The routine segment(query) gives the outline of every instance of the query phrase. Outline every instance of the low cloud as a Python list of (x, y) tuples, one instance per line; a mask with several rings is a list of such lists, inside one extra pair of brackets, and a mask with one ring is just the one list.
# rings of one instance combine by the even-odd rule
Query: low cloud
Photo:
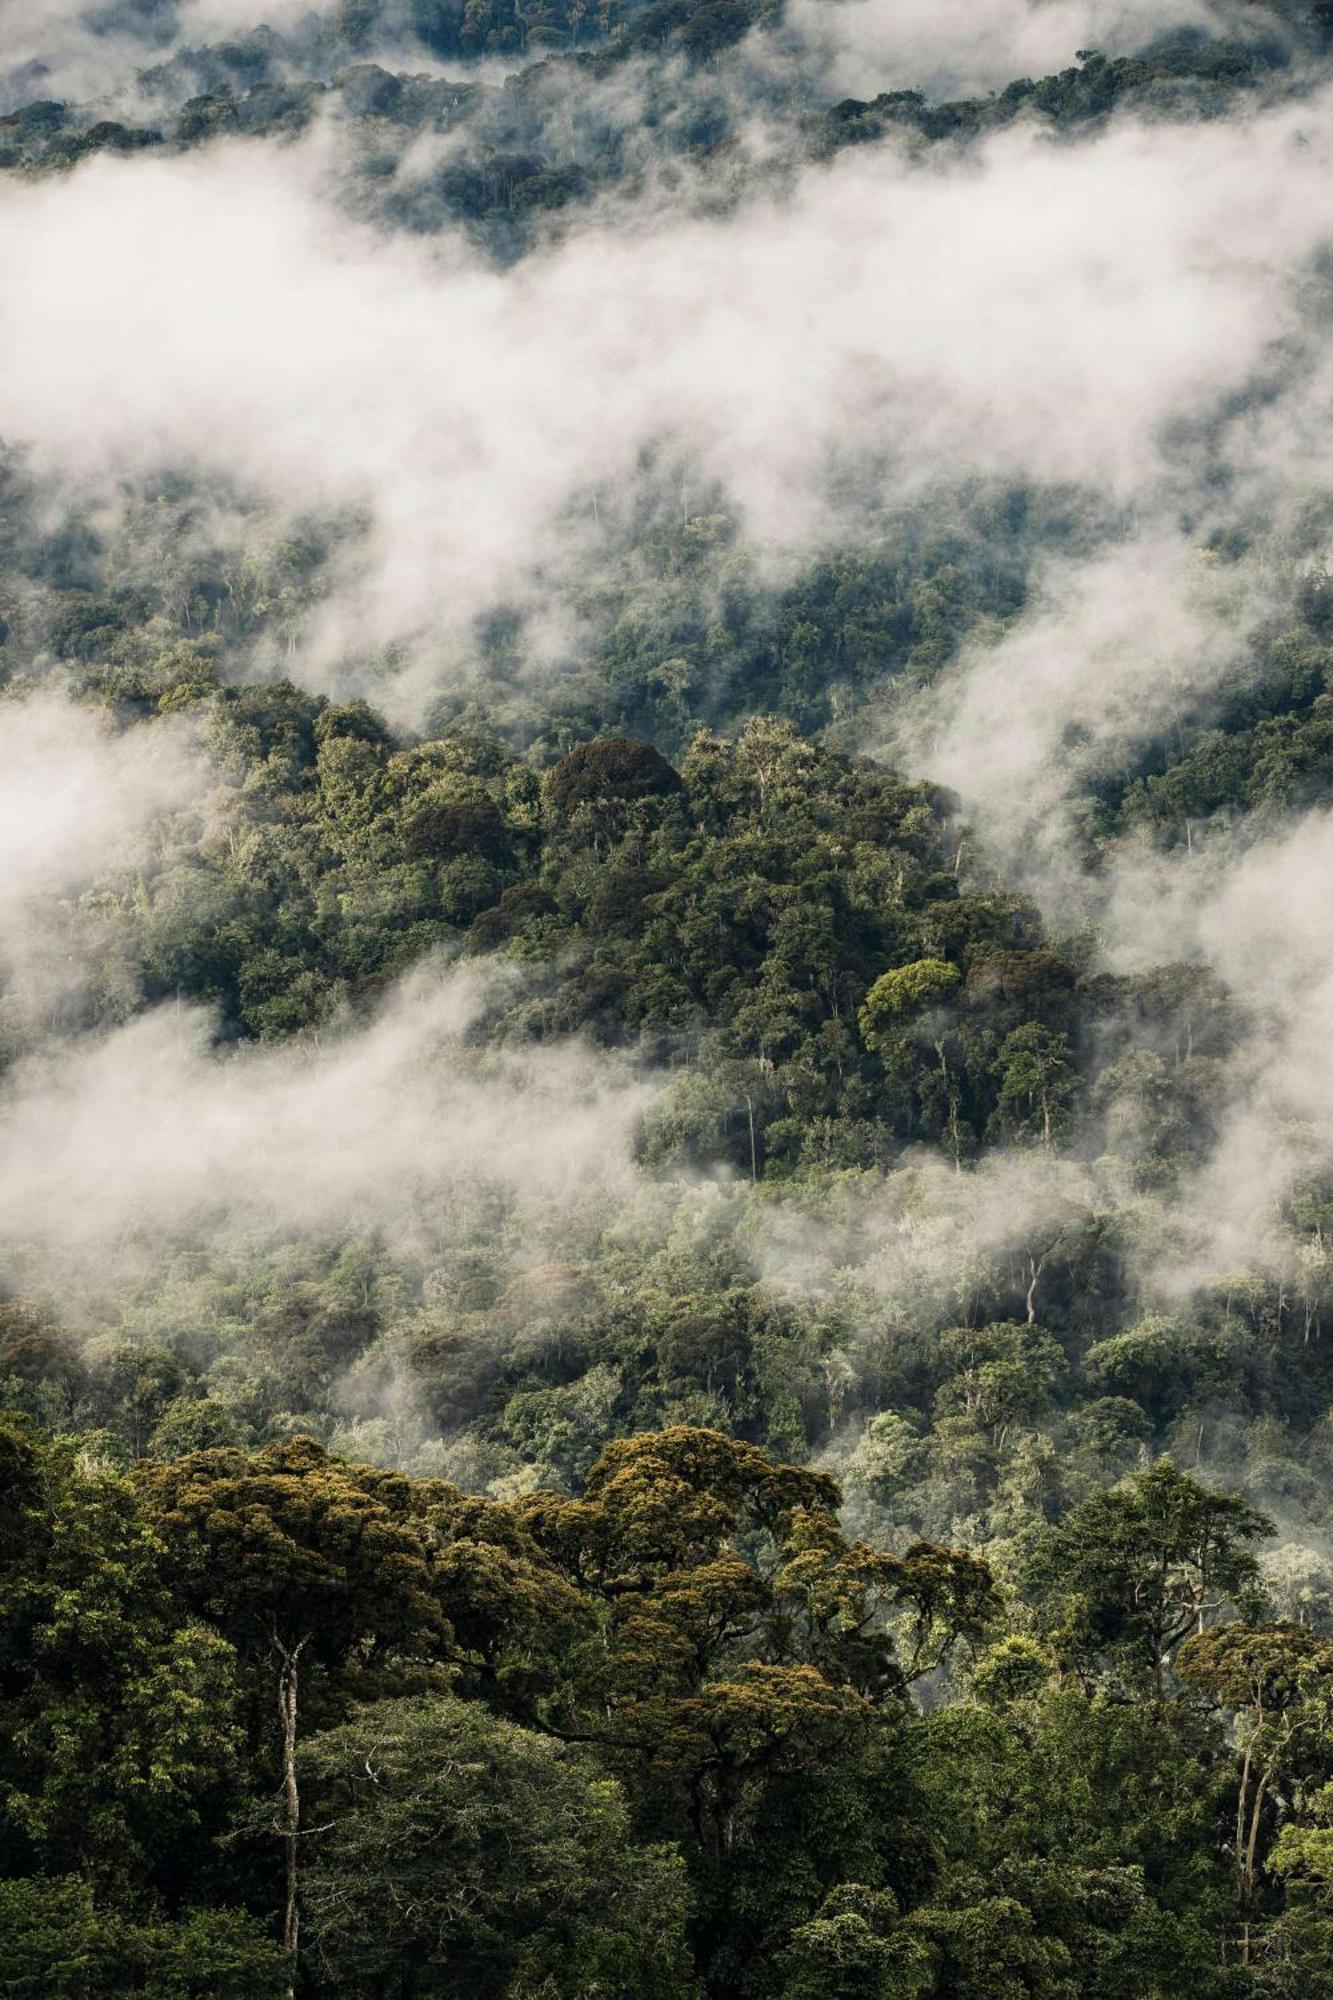
[(1210, 709), (1221, 687), (1247, 657), (1248, 635), (1264, 611), (1270, 585), (1252, 563), (1238, 571), (1209, 560), (1172, 520), (1161, 518), (1087, 562), (1050, 561), (1034, 580), (1028, 608), (1001, 641), (967, 647), (952, 670), (901, 713), (884, 752), (958, 791), (993, 864), (1013, 884), (1033, 892), (1055, 924), (1072, 929), (1092, 916), (1101, 924), (1118, 964), (1175, 956), (1169, 883), (1158, 881), (1146, 900), (1144, 867), (1126, 855), (1134, 888), (1118, 875), (1091, 880), (1078, 814), (1092, 783)]
[(163, 722), (119, 730), (95, 711), (54, 693), (0, 702), (0, 975), (22, 1004), (77, 983), (84, 970), (71, 951), (62, 916), (64, 901), (110, 871), (124, 872), (148, 862), (156, 830), (170, 814), (204, 805), (212, 777), (187, 725)]
[(1162, 431), (1242, 386), (1295, 319), (1282, 290), (1328, 228), (1333, 99), (1326, 94), (1294, 107), (1210, 125), (1118, 125), (1072, 149), (1020, 128), (950, 161), (914, 165), (890, 147), (865, 149), (801, 176), (789, 198), (751, 200), (727, 218), (683, 220), (651, 210), (617, 228), (594, 227), (502, 274), (450, 239), (390, 241), (340, 215), (324, 196), (334, 142), (326, 129), (295, 148), (230, 142), (181, 159), (98, 160), (57, 181), (7, 185), (0, 197), (0, 254), (9, 277), (0, 320), (0, 429), (32, 442), (40, 462), (86, 480), (182, 462), (303, 506), (368, 504), (375, 522), (371, 567), (294, 662), (313, 679), (341, 652), (425, 633), (457, 636), (477, 613), (559, 571), (573, 518), (592, 519), (598, 488), (630, 479), (645, 449), (666, 440), (733, 495), (755, 540), (813, 545), (828, 529), (824, 484), (834, 455), (880, 451), (896, 494), (926, 488), (942, 469), (1093, 485), (1128, 505), (1160, 484)]
[(1130, 53), (1168, 31), (1191, 28), (1225, 32), (1239, 24), (1254, 32), (1262, 10), (1251, 8), (1242, 13), (1201, 0), (1062, 0), (899, 0), (890, 8), (869, 0), (796, 0), (787, 17), (812, 52), (824, 56), (830, 92), (867, 98), (883, 91), (916, 88), (935, 99), (963, 98), (998, 90), (1017, 78), (1043, 76), (1072, 66), (1076, 52), (1092, 48), (1110, 57)]
[(69, 1278), (84, 1258), (136, 1260), (238, 1224), (274, 1241), (347, 1229), (380, 1230), (402, 1247), (418, 1236), (448, 1241), (450, 1210), (483, 1183), (512, 1198), (573, 1198), (586, 1183), (629, 1175), (632, 1135), (652, 1087), (578, 1045), (486, 1055), (468, 1036), (486, 1002), (488, 978), (478, 971), (426, 969), (408, 979), (369, 1025), (326, 1034), (315, 1044), (218, 1050), (207, 1015), (194, 1008), (158, 1008), (105, 1035), (31, 1055), (12, 1067), (0, 1088), (0, 1201), (13, 1254), (29, 1275)]

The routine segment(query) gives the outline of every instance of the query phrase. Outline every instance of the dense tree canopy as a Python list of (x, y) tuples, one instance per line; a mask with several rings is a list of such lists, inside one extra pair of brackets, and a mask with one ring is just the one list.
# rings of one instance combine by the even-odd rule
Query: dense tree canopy
[[(505, 1504), (333, 1458), (305, 1440), (251, 1454), (211, 1449), (122, 1476), (14, 1424), (4, 1431), (8, 1531), (0, 1682), (7, 1708), (4, 1979), (63, 1994), (279, 1992), (293, 1964), (310, 1993), (738, 1993), (1051, 1993), (1231, 1992), (1247, 1966), (1323, 1967), (1320, 1856), (1330, 1752), (1331, 1644), (1304, 1624), (1262, 1619), (1251, 1543), (1265, 1526), (1254, 1511), (1161, 1462), (1075, 1510), (1008, 1593), (978, 1556), (922, 1542), (899, 1555), (845, 1538), (833, 1481), (710, 1431), (679, 1426), (612, 1444), (571, 1496), (537, 1492)], [(308, 1645), (308, 1709), (291, 1747), (281, 1689)], [(289, 1824), (271, 1801), (290, 1749), (299, 1817)], [(502, 1654), (526, 1667), (520, 1678), (475, 1669)], [(60, 1589), (69, 1637), (41, 1595)], [(300, 1853), (284, 1889), (281, 1842)], [(282, 1923), (293, 1894), (303, 1923)]]
[[(665, 371), (708, 368), (692, 424), (653, 404), (640, 434), (611, 436), (637, 365), (543, 416), (589, 445), (529, 548), (517, 499), (561, 485), (525, 432), (504, 510), (473, 494), (468, 422), (406, 452), (420, 546), (360, 498), (373, 425), (325, 394), (317, 427), (351, 435), (356, 479), (274, 475), (233, 383), (206, 383), (199, 453), (125, 432), (100, 464), (0, 439), (0, 780), (32, 715), (76, 749), (0, 813), (0, 1164), (20, 1202), (0, 1226), (0, 1997), (37, 2000), (1258, 2000), (1333, 1994), (1333, 1197), (1320, 1082), (1330, 986), (1323, 839), (1333, 798), (1333, 509), (1319, 477), (1284, 493), (1283, 454), (1318, 459), (1283, 396), (1327, 400), (1330, 251), (1284, 263), (1252, 221), (1115, 262), (1077, 170), (1106, 137), (1116, 186), (1176, 140), (1189, 182), (1262, 207), (1246, 150), (1270, 117), (1286, 161), (1323, 158), (1333, 7), (1297, 1), (1093, 11), (1115, 48), (1060, 52), (1049, 74), (984, 81), (998, 36), (1044, 51), (1068, 9), (978, 9), (933, 91), (903, 68), (927, 9), (827, 10), (769, 0), (330, 0), (262, 22), (176, 0), (80, 0), (39, 14), (48, 53), (0, 62), (0, 200), (26, 215), (160, 168), (166, 187), (214, 186), (268, 161), (320, 180), (331, 260), (369, 257), (367, 295), (409, 270), (520, 321), (536, 298), (569, 313), (567, 250), (615, 240), (672, 269), (697, 234), (713, 245), (701, 318), (731, 311), (734, 243), (758, 261), (765, 316), (802, 315), (768, 232), (868, 181), (892, 224), (876, 312), (914, 326), (918, 213), (1018, 161), (1025, 207), (1068, 209), (1109, 400), (1174, 253), (1199, 289), (1168, 305), (1162, 373), (1186, 375), (1175, 337), (1197, 320), (1209, 350), (1154, 433), (1154, 481), (1077, 470), (1090, 398), (1022, 425), (1014, 350), (1068, 332), (1059, 285), (1011, 223), (968, 225), (983, 301), (976, 418), (938, 432), (931, 340), (905, 368), (840, 319), (831, 428), (804, 342), (766, 504), (707, 434), (769, 349), (719, 357), (649, 301)], [(262, 363), (273, 325), (246, 301), (246, 232), (185, 310)], [(516, 430), (526, 366), (429, 332), (427, 362)], [(126, 365), (90, 232), (62, 250), (77, 313)], [(500, 580), (426, 574), (475, 504)], [(314, 286), (300, 367), (316, 379), (343, 332)], [(1273, 296), (1252, 329), (1214, 281), (1243, 265)], [(69, 804), (87, 864), (45, 854), (46, 812)], [(115, 766), (106, 831), (78, 759)], [(1261, 864), (1292, 837), (1310, 843), (1275, 894)], [(248, 440), (233, 461), (201, 448), (234, 420)], [(1206, 143), (1227, 128), (1242, 164), (1229, 182)], [(379, 1121), (339, 1117), (376, 1088)], [(809, 460), (806, 505), (779, 490)]]

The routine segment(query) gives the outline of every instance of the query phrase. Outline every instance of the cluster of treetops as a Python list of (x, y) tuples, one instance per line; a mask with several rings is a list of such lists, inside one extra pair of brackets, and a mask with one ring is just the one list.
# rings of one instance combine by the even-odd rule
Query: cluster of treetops
[(10, 1419), (0, 1429), (0, 1992), (27, 2000), (258, 2000), (293, 1993), (375, 2000), (705, 2000), (1150, 2000), (1333, 1992), (1333, 1643), (1310, 1622), (1274, 1616), (1254, 1552), (1272, 1528), (1260, 1512), (1162, 1461), (1034, 1529), (1006, 1587), (979, 1555), (922, 1540), (895, 1553), (847, 1534), (834, 1481), (710, 1429), (683, 1425), (610, 1443), (572, 1494), (538, 1490), (506, 1503), (336, 1457), (306, 1437), (114, 1467), (91, 1440), (53, 1439)]
[[(436, 1470), (440, 1435), (453, 1439), (447, 1470), (480, 1488), (533, 1477), (573, 1489), (607, 1439), (678, 1421), (712, 1426), (797, 1460), (875, 1418), (848, 1485), (874, 1534), (922, 1533), (999, 1551), (1032, 1515), (1052, 1515), (1163, 1450), (1212, 1466), (1319, 1543), (1330, 1516), (1326, 1321), (1333, 1189), (1314, 1181), (1295, 1190), (1282, 1218), (1301, 1246), (1300, 1279), (1237, 1273), (1168, 1319), (1143, 1312), (1134, 1231), (1207, 1156), (1229, 1105), (1231, 1059), (1248, 1025), (1234, 999), (1192, 967), (1109, 978), (1088, 939), (1050, 938), (1030, 905), (978, 873), (950, 797), (834, 747), (840, 720), (875, 684), (917, 684), (1020, 609), (1033, 555), (1105, 532), (1069, 496), (971, 489), (883, 522), (878, 541), (819, 559), (782, 586), (757, 581), (726, 517), (655, 503), (616, 527), (616, 581), (591, 580), (602, 614), (586, 669), (540, 683), (525, 670), (518, 620), (481, 634), (488, 678), (420, 735), (395, 732), (369, 707), (242, 676), (249, 647), (283, 650), (322, 591), (328, 540), (207, 539), (213, 496), (180, 481), (126, 500), (118, 525), (45, 511), (12, 460), (0, 526), (0, 665), (15, 696), (54, 679), (121, 720), (196, 730), (218, 777), (213, 792), (163, 827), (155, 856), (60, 906), (85, 983), (42, 1029), (93, 1031), (164, 1000), (210, 1006), (224, 1038), (284, 1038), (369, 1010), (409, 965), (432, 951), (506, 968), (473, 1032), (479, 1049), (584, 1036), (669, 1077), (638, 1135), (639, 1158), (661, 1187), (721, 1165), (735, 1177), (700, 1221), (685, 1179), (674, 1224), (607, 1213), (534, 1259), (532, 1216), (496, 1198), (438, 1259), (407, 1263), (373, 1236), (272, 1253), (251, 1242), (194, 1250), (171, 1272), (170, 1299), (115, 1300), (92, 1347), (14, 1299), (2, 1333), (7, 1398), (44, 1425), (105, 1429), (131, 1455), (313, 1431), (359, 1455)], [(1128, 835), (1195, 844), (1264, 824), (1333, 792), (1333, 593), (1307, 561), (1222, 702), (1093, 777), (1079, 820), (1090, 850)], [(875, 1232), (865, 1216), (884, 1169), (920, 1147), (965, 1168), (998, 1144), (1056, 1163), (1067, 1150), (1107, 1165), (1123, 1199), (1070, 1203), (920, 1328), (906, 1330), (855, 1281), (800, 1304), (767, 1281), (754, 1216), (785, 1200), (813, 1211), (853, 1274)], [(0, 1063), (26, 1047), (32, 1022), (0, 1000)], [(384, 1387), (405, 1378), (419, 1397), (410, 1421), (388, 1422)]]
[[(341, 120), (356, 165), (345, 190), (353, 205), (390, 227), (426, 232), (463, 225), (485, 251), (507, 262), (595, 200), (644, 191), (664, 164), (701, 166), (713, 201), (768, 183), (850, 146), (883, 141), (915, 148), (963, 144), (1019, 120), (1074, 134), (1119, 110), (1167, 119), (1224, 116), (1242, 101), (1306, 90), (1324, 58), (1333, 18), (1327, 6), (1289, 0), (1237, 12), (1230, 36), (1197, 28), (1163, 33), (1134, 54), (1110, 58), (1085, 50), (1067, 70), (978, 98), (934, 104), (913, 87), (890, 87), (872, 99), (828, 103), (811, 62), (794, 48), (776, 0), (427, 0), (354, 0), (283, 30), (266, 27), (210, 45), (179, 46), (181, 24), (173, 7), (129, 3), (89, 15), (99, 31), (143, 41), (145, 61), (127, 101), (83, 105), (50, 97), (38, 72), (0, 123), (0, 168), (24, 174), (67, 168), (94, 153), (191, 148), (221, 135), (293, 137), (323, 113)], [(422, 133), (448, 135), (451, 144), (434, 171), (398, 174), (405, 155)], [(394, 67), (411, 48), (459, 66), (452, 77)], [(504, 83), (477, 79), (466, 66), (478, 57), (503, 57), (516, 66)], [(757, 117), (774, 129), (761, 160), (750, 160), (744, 138)]]
[[(156, 861), (67, 908), (72, 935), (95, 923), (101, 961), (77, 1003), (88, 1026), (137, 1000), (191, 999), (213, 1005), (228, 1035), (281, 1037), (373, 999), (410, 963), (432, 949), (504, 958), (514, 971), (477, 1032), (493, 1040), (540, 1040), (579, 1032), (680, 1074), (644, 1135), (645, 1158), (658, 1163), (731, 1162), (754, 1180), (803, 1168), (883, 1164), (909, 1142), (931, 1142), (962, 1163), (997, 1136), (1054, 1144), (1071, 1122), (1115, 1102), (1106, 1144), (1126, 1128), (1126, 1092), (1137, 1098), (1136, 1173), (1148, 1179), (1205, 1150), (1214, 1128), (1220, 1067), (1244, 1022), (1223, 991), (1194, 974), (1104, 975), (1087, 939), (1050, 939), (1030, 903), (975, 878), (951, 796), (804, 737), (783, 718), (751, 718), (726, 735), (699, 728), (676, 763), (642, 737), (596, 736), (545, 764), (465, 718), (432, 738), (399, 740), (365, 702), (333, 703), (285, 684), (222, 685), (208, 644), (180, 642), (143, 664), (116, 665), (101, 623), (61, 643), (99, 649), (84, 678), (88, 695), (135, 712), (194, 718), (219, 776), (216, 790), (170, 826)], [(1170, 770), (1129, 787), (1122, 809), (1180, 828), (1198, 763), (1233, 773), (1226, 803), (1244, 805), (1255, 781), (1276, 804), (1328, 787), (1327, 644), (1313, 624), (1286, 631), (1272, 649), (1301, 708), (1205, 736)], [(73, 594), (80, 619), (116, 610)], [(1147, 1118), (1161, 1127), (1160, 1145), (1141, 1144)]]
[[(0, 1650), (0, 1993), (453, 1995), (1089, 1996), (1333, 1992), (1333, 1572), (1318, 1554), (1333, 1489), (1324, 1246), (1333, 1188), (1297, 1189), (1287, 1219), (1308, 1246), (1303, 1286), (1239, 1274), (1170, 1320), (1141, 1313), (1123, 1212), (1067, 1205), (975, 1279), (956, 1319), (912, 1328), (851, 1285), (804, 1306), (767, 1280), (747, 1224), (787, 1199), (849, 1238), (868, 1227), (858, 1204), (907, 1147), (968, 1167), (994, 1142), (1053, 1165), (1069, 1140), (1119, 1163), (1140, 1207), (1161, 1202), (1209, 1149), (1242, 1021), (1230, 996), (1188, 967), (1111, 981), (1084, 942), (1049, 939), (1028, 905), (973, 875), (950, 799), (768, 717), (666, 743), (610, 732), (558, 748), (542, 715), (522, 748), (465, 715), (423, 737), (397, 737), (369, 707), (221, 677), (232, 618), (264, 618), (274, 571), (187, 590), (61, 584), (72, 538), (8, 631), (15, 693), (57, 665), (125, 721), (172, 717), (199, 728), (219, 773), (216, 795), (170, 823), (154, 863), (67, 905), (72, 942), (95, 966), (71, 1030), (171, 997), (209, 1002), (230, 1037), (284, 1037), (372, 1004), (409, 960), (433, 948), (506, 962), (478, 1044), (585, 1035), (673, 1073), (640, 1134), (641, 1158), (686, 1217), (703, 1167), (732, 1166), (705, 1219), (638, 1233), (614, 1212), (586, 1251), (518, 1282), (502, 1203), (426, 1274), (372, 1240), (265, 1252), (197, 1247), (100, 1343), (11, 1298), (0, 1326), (5, 1432)], [(1200, 820), (1320, 796), (1328, 601), (1312, 576), (1217, 732), (1237, 774)], [(800, 607), (855, 634), (887, 575), (910, 607), (923, 583), (910, 548), (898, 573), (852, 556), (796, 587)], [(1209, 739), (1198, 732), (1105, 794), (1103, 812), (1147, 823)], [(359, 1369), (369, 1410), (383, 1382), (410, 1379), (426, 1421), (405, 1446), (388, 1419), (347, 1418)], [(844, 1436), (846, 1506), (811, 1458)]]
[(1087, 941), (1050, 941), (1031, 904), (962, 875), (964, 837), (945, 794), (803, 738), (784, 720), (753, 719), (727, 738), (701, 729), (676, 766), (647, 740), (610, 735), (577, 745), (545, 770), (470, 726), (401, 746), (365, 703), (334, 704), (286, 685), (219, 687), (190, 653), (164, 663), (172, 681), (157, 703), (177, 716), (194, 708), (220, 777), (218, 791), (172, 825), (159, 859), (68, 907), (72, 937), (86, 924), (100, 956), (71, 1027), (112, 1020), (127, 1006), (187, 998), (212, 1005), (229, 1035), (284, 1036), (371, 1000), (428, 950), (503, 958), (518, 976), (498, 988), (477, 1035), (506, 1042), (585, 1035), (679, 1074), (644, 1130), (643, 1156), (653, 1164), (731, 1163), (755, 1180), (804, 1167), (880, 1165), (910, 1142), (939, 1144), (960, 1164), (991, 1137), (1020, 1137), (1053, 1147), (1077, 1109), (1132, 1086), (1124, 1059), (1171, 1042), (1182, 1059), (1149, 1063), (1140, 1090), (1155, 1117), (1202, 1149), (1211, 1131), (1208, 1090), (1239, 1024), (1226, 995), (1193, 975), (1113, 979), (1091, 970)]
[[(477, 1044), (587, 1037), (671, 1076), (638, 1137), (650, 1217), (611, 1208), (533, 1267), (531, 1215), (496, 1198), (428, 1265), (373, 1237), (274, 1247), (221, 1239), (108, 1299), (100, 1337), (14, 1295), (0, 1307), (0, 1498), (0, 1994), (206, 1996), (770, 1996), (779, 2000), (1333, 1992), (1333, 1570), (1319, 1553), (1333, 1529), (1331, 1186), (1298, 1187), (1282, 1219), (1302, 1244), (1299, 1280), (1238, 1272), (1168, 1318), (1143, 1310), (1132, 1235), (1209, 1153), (1245, 1020), (1227, 992), (1185, 967), (1108, 979), (1089, 940), (1051, 938), (1029, 904), (979, 874), (951, 799), (843, 752), (869, 699), (926, 682), (1021, 611), (1034, 559), (1085, 550), (1118, 526), (1084, 495), (970, 485), (891, 513), (858, 506), (856, 540), (773, 581), (758, 572), (720, 495), (684, 496), (664, 469), (638, 504), (596, 510), (602, 546), (572, 600), (587, 649), (564, 673), (532, 675), (519, 613), (480, 627), (475, 698), (444, 701), (420, 734), (273, 678), (360, 524), (208, 535), (236, 500), (169, 477), (112, 510), (52, 509), (9, 454), (0, 517), (0, 672), (16, 695), (54, 679), (127, 724), (162, 718), (198, 732), (218, 776), (213, 795), (166, 826), (152, 863), (63, 906), (86, 983), (43, 1028), (94, 1030), (164, 999), (205, 1003), (228, 1040), (296, 1036), (366, 1010), (425, 953), (504, 962)], [(523, 213), (628, 174), (625, 133), (599, 112), (562, 155), (567, 106), (638, 55), (673, 146), (723, 154), (746, 94), (720, 54), (757, 16), (723, 4), (584, 13), (418, 9), (431, 53), (540, 53), (512, 86), (400, 76), (374, 66), (377, 9), (343, 9), (335, 47), (260, 37), (171, 59), (140, 133), (37, 100), (0, 126), (6, 162), (26, 174), (103, 147), (194, 144), (213, 130), (297, 130), (318, 101), (360, 123), (375, 213), (417, 229), (473, 217), (499, 255), (524, 247)], [(1304, 560), (1221, 700), (1089, 777), (1074, 839), (1194, 844), (1255, 829), (1333, 793), (1333, 592)], [(1051, 1203), (1012, 1253), (970, 1273), (953, 1309), (906, 1323), (858, 1279), (884, 1171), (915, 1148), (967, 1169), (999, 1144), (1038, 1163), (1096, 1157), (1130, 1200)], [(1193, 116), (1305, 74), (1261, 39), (1174, 41), (967, 105), (798, 105), (800, 157), (904, 131), (927, 144), (1026, 115), (1073, 127), (1122, 103)], [(849, 1277), (804, 1298), (772, 1283), (756, 1241), (784, 1204), (842, 1245)], [(474, 133), (409, 197), (395, 163), (420, 128)], [(0, 1001), (0, 1063), (22, 1051), (32, 1023)], [(811, 1464), (841, 1459), (843, 1502)]]

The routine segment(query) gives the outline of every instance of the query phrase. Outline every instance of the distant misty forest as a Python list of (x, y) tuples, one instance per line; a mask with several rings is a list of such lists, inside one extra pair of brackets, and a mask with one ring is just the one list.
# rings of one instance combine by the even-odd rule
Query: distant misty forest
[(1333, 6), (1275, 0), (152, 0), (0, 0), (0, 2000), (1333, 2000)]

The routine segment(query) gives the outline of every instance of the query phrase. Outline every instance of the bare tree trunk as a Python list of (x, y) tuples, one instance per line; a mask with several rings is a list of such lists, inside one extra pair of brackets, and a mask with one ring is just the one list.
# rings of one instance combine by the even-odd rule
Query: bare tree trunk
[(951, 1139), (955, 1171), (961, 1174), (961, 1139), (958, 1115), (958, 1095), (954, 1086), (944, 1047), (941, 1042), (936, 1042), (935, 1047), (945, 1091), (948, 1116), (948, 1127)]
[(1044, 1254), (1029, 1253), (1029, 1269), (1030, 1281), (1026, 1294), (1026, 1316), (1027, 1324), (1031, 1325), (1035, 1323), (1036, 1317), (1035, 1299), (1039, 1280), (1045, 1259)]
[(1244, 1898), (1244, 1844), (1253, 1754), (1253, 1738), (1251, 1735), (1246, 1744), (1237, 1802), (1234, 1857), (1238, 1891)]
[(1253, 1903), (1257, 1872), (1257, 1851), (1262, 1811), (1272, 1773), (1271, 1767), (1262, 1776), (1255, 1791), (1250, 1817), (1249, 1833), (1245, 1851), (1242, 1884), (1247, 1906)]
[(286, 1858), (286, 1883), (282, 1943), (289, 1965), (289, 1996), (294, 1993), (295, 1973), (299, 1941), (299, 1870), (300, 1802), (296, 1762), (298, 1723), (299, 1659), (306, 1642), (304, 1637), (289, 1648), (274, 1630), (272, 1642), (280, 1662), (278, 1682), (278, 1706), (282, 1745), (282, 1791), (284, 1810), (283, 1840)]

